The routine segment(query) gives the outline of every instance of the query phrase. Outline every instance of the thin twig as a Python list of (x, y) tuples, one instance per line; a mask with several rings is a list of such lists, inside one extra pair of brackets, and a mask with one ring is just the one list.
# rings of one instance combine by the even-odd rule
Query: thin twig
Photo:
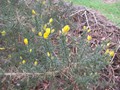
[(49, 75), (47, 76), (51, 75), (55, 75), (60, 72), (58, 71), (49, 72), (51, 71), (44, 73), (24, 73), (26, 72), (22, 73), (17, 72), (19, 73), (3, 73), (3, 75), (8, 76), (16, 76), (20, 75), (24, 76), (37, 75), (41, 76), (44, 75)]
[(89, 21), (88, 22), (87, 12), (85, 11), (84, 13), (86, 20), (88, 28), (90, 28)]
[(75, 15), (78, 14), (82, 11), (85, 11), (82, 9), (78, 11), (77, 11), (74, 13), (69, 16), (71, 17)]

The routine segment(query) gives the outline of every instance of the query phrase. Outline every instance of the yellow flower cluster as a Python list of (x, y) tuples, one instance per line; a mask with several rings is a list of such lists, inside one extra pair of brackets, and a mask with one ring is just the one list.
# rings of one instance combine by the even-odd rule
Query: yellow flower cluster
[[(25, 64), (26, 62), (26, 60), (21, 57), (23, 56), (20, 56), (20, 58), (22, 61), (18, 63), (21, 64)], [(33, 65), (34, 63), (34, 66), (36, 66), (38, 65), (38, 61), (36, 61), (38, 60), (34, 61)]]
[(111, 50), (107, 49), (105, 53), (105, 54), (109, 54), (112, 58), (115, 54), (113, 50)]
[(50, 28), (46, 28), (44, 35), (43, 33), (43, 38), (46, 39), (48, 39), (49, 36), (51, 31)]
[[(52, 29), (51, 31), (51, 28), (47, 28), (47, 25), (49, 25), (53, 22), (53, 18), (50, 18), (48, 23), (46, 24), (44, 24), (43, 29), (45, 30), (45, 34), (44, 32), (43, 37), (44, 39), (48, 39), (48, 38), (50, 34), (51, 33), (52, 33), (56, 30)], [(42, 36), (42, 33), (40, 32), (37, 34), (40, 36)]]
[(83, 30), (87, 31), (85, 30), (87, 30), (88, 33), (91, 32), (91, 28), (90, 30), (87, 26), (83, 26)]
[(109, 54), (112, 58), (115, 54), (114, 51), (109, 51)]
[(70, 26), (69, 25), (65, 25), (62, 29), (62, 34), (67, 34), (70, 29)]
[(26, 60), (22, 60), (23, 58), (24, 57), (20, 56), (20, 59), (23, 61), (19, 63), (21, 64), (25, 64), (26, 62)]

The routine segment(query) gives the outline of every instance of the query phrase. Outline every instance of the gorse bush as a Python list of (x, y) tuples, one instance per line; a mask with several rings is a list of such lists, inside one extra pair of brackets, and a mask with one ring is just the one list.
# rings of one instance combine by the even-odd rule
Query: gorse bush
[[(68, 16), (73, 12), (73, 9), (72, 4), (67, 4), (62, 1), (54, 2), (51, 0), (46, 1), (44, 0), (36, 1), (30, 0), (32, 1), (18, 0), (20, 1), (12, 0), (1, 0), (0, 3), (0, 21), (1, 25), (0, 30), (1, 35), (0, 36), (0, 61), (1, 73), (11, 72), (19, 73), (17, 72), (26, 73), (43, 73), (43, 77), (46, 77), (47, 74), (51, 72), (51, 76), (57, 73), (60, 75), (62, 74), (60, 73), (64, 73), (67, 82), (67, 77), (71, 77), (77, 84), (81, 90), (88, 90), (93, 89), (89, 86), (92, 85), (98, 85), (101, 83), (98, 81), (100, 70), (103, 69), (107, 64), (108, 66), (110, 58), (109, 56), (105, 54), (101, 54), (103, 50), (103, 46), (99, 45), (97, 45), (94, 49), (90, 47), (90, 41), (92, 40), (92, 36), (91, 36), (87, 34), (91, 31), (84, 28), (86, 27), (84, 26), (82, 35), (77, 36), (79, 35), (73, 35), (76, 26), (72, 19), (72, 18)], [(66, 88), (66, 90), (70, 90), (73, 88), (72, 85), (70, 86), (62, 86)], [(114, 52), (110, 55), (113, 56)], [(53, 86), (57, 87), (57, 84)], [(53, 89), (56, 90), (56, 88)], [(28, 85), (31, 83), (27, 84)]]
[[(52, 32), (57, 32), (63, 28), (65, 24), (69, 24), (67, 23), (68, 18), (65, 22), (64, 18), (62, 18), (62, 14), (66, 14), (67, 13), (66, 10), (61, 11), (62, 9), (60, 11), (61, 6), (63, 7), (62, 3), (59, 3), (59, 7), (57, 4), (51, 6), (52, 2), (48, 2), (50, 3), (46, 5), (44, 1), (36, 2), (32, 2), (33, 6), (32, 4), (29, 8), (26, 4), (25, 6), (26, 2), (22, 1), (19, 2), (14, 4), (17, 6), (15, 6), (10, 2), (3, 6), (7, 6), (6, 10), (3, 10), (3, 16), (5, 16), (7, 16), (0, 19), (4, 19), (4, 18), (8, 19), (6, 23), (5, 23), (7, 27), (3, 28), (6, 29), (1, 32), (2, 34), (5, 32), (6, 35), (3, 35), (2, 40), (3, 43), (5, 38), (7, 38), (5, 45), (8, 45), (5, 47), (9, 47), (9, 49), (14, 49), (13, 53), (11, 52), (10, 51), (11, 60), (12, 62), (12, 59), (15, 64), (26, 63), (34, 63), (34, 61), (38, 61), (38, 63), (39, 63), (38, 59), (42, 59), (41, 63), (46, 63), (46, 60), (49, 60), (48, 56), (51, 56), (46, 54), (50, 53), (52, 56), (52, 53), (54, 50), (52, 43), (51, 44), (50, 40), (54, 35), (55, 33)], [(9, 10), (7, 10), (9, 6), (10, 7), (12, 8)], [(4, 15), (4, 11), (6, 14), (8, 11), (8, 14), (5, 15)], [(9, 14), (10, 13), (12, 13), (12, 15)], [(4, 3), (4, 2), (6, 1), (1, 2)], [(23, 62), (21, 61), (22, 59), (23, 61)], [(55, 8), (60, 8), (58, 9)], [(55, 9), (56, 9), (56, 11), (54, 10)], [(9, 24), (9, 28), (8, 26)], [(12, 46), (9, 46), (10, 45)]]

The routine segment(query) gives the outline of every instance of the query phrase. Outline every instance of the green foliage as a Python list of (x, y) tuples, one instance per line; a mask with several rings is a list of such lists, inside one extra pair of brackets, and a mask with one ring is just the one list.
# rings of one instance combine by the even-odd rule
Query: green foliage
[[(42, 1), (36, 1), (28, 2), (24, 0), (23, 0), (16, 2), (12, 0), (8, 1), (9, 0), (2, 0), (0, 4), (1, 5), (0, 20), (2, 24), (2, 26), (0, 29), (1, 35), (0, 38), (0, 47), (5, 48), (4, 50), (0, 50), (1, 55), (0, 56), (0, 67), (2, 72), (5, 73), (9, 71), (25, 73), (43, 73), (43, 77), (47, 77), (47, 72), (56, 72), (60, 74), (61, 75), (63, 71), (67, 68), (68, 72), (66, 70), (65, 75), (67, 77), (63, 77), (67, 80), (65, 81), (70, 81), (66, 78), (69, 77), (74, 78), (75, 84), (76, 82), (81, 90), (90, 90), (88, 85), (98, 85), (98, 81), (99, 75), (100, 70), (110, 63), (109, 62), (108, 60), (110, 57), (101, 54), (102, 50), (103, 52), (103, 46), (99, 45), (93, 49), (90, 46), (90, 41), (87, 40), (87, 31), (83, 30), (83, 34), (79, 38), (76, 34), (76, 36), (69, 36), (70, 33), (72, 35), (73, 31), (75, 28), (75, 24), (73, 24), (72, 18), (68, 16), (73, 12), (72, 3), (67, 5), (61, 1), (54, 3), (50, 0), (49, 1), (45, 3)], [(48, 32), (44, 30), (45, 26), (46, 25), (48, 26), (46, 27), (51, 29), (51, 33), (46, 35), (49, 37), (46, 40), (44, 37), (45, 32), (49, 33)], [(65, 34), (63, 34), (63, 28), (66, 24), (70, 26), (70, 31)], [(21, 86), (27, 85), (26, 86), (25, 88), (29, 88), (29, 85), (31, 85), (31, 81), (30, 80), (28, 85), (28, 82), (24, 82), (24, 85), (22, 81)], [(70, 87), (63, 86), (67, 89), (71, 90), (72, 86)], [(37, 35), (40, 31), (42, 34), (42, 36)], [(53, 22), (49, 22), (50, 18), (52, 18)], [(28, 41), (28, 43), (24, 41), (25, 37)], [(6, 35), (1, 34), (5, 31)], [(52, 32), (53, 28), (56, 31)], [(75, 49), (75, 52), (72, 50)], [(35, 65), (35, 61), (37, 62)], [(13, 87), (16, 88), (18, 87)]]

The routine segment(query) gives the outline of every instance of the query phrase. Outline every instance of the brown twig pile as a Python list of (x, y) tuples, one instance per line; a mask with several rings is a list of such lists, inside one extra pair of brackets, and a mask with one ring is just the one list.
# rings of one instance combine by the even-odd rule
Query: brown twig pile
[(120, 28), (119, 28), (113, 24), (113, 23), (108, 20), (102, 15), (98, 12), (93, 10), (88, 9), (84, 7), (78, 6), (79, 7), (75, 7), (75, 12), (72, 12), (74, 13), (69, 16), (73, 17), (74, 21), (78, 24), (77, 30), (80, 31), (82, 30), (83, 26), (86, 26), (91, 29), (92, 32), (90, 33), (93, 37), (95, 39), (99, 40), (99, 41), (108, 39), (109, 40), (115, 44), (119, 44), (120, 40)]

